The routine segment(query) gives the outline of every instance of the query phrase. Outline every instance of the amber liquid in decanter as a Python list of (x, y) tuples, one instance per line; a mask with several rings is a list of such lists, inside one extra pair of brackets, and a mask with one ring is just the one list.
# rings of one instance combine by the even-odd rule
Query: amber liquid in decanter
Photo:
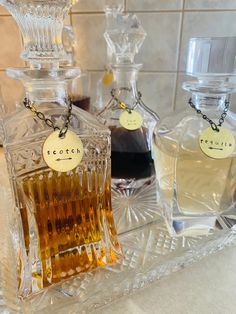
[[(115, 235), (116, 233), (113, 221), (112, 210), (111, 205), (110, 178), (106, 178), (105, 190), (99, 192), (99, 182), (103, 176), (102, 171), (82, 172), (77, 168), (69, 173), (59, 173), (51, 170), (30, 174), (20, 179), (23, 192), (33, 208), (34, 213), (22, 206), (21, 213), (25, 241), (26, 251), (29, 252), (29, 242), (30, 232), (28, 223), (29, 219), (34, 219), (40, 236), (39, 240), (42, 268), (42, 274), (38, 273), (36, 264), (31, 276), (36, 279), (43, 280), (43, 287), (50, 285), (70, 276), (77, 273), (90, 270), (97, 267), (106, 265), (106, 248), (102, 245), (102, 240), (99, 217), (100, 214), (98, 210), (100, 203), (102, 206), (101, 210), (103, 212), (108, 222), (111, 234)], [(112, 254), (109, 257), (111, 263), (115, 262), (117, 258), (116, 253), (108, 252)]]

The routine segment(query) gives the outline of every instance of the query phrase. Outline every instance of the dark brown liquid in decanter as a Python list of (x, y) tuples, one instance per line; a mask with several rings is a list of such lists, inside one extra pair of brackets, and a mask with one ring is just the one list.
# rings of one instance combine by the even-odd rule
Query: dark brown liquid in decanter
[(84, 96), (80, 96), (72, 98), (73, 105), (82, 109), (89, 112), (90, 110), (90, 97)]
[(112, 146), (112, 152), (111, 156), (112, 162), (112, 178), (137, 179), (142, 179), (150, 177), (155, 174), (154, 163), (150, 149), (148, 144), (147, 132), (146, 128), (141, 128), (137, 130), (131, 131), (126, 129), (122, 127), (113, 127), (110, 128), (111, 132)]

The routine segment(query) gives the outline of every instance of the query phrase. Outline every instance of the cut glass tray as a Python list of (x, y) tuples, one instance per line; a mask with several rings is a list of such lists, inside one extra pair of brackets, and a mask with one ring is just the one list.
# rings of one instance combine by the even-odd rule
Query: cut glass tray
[[(123, 248), (124, 260), (120, 263), (110, 267), (101, 268), (91, 272), (82, 274), (43, 291), (39, 294), (25, 301), (17, 300), (17, 285), (14, 252), (10, 248), (10, 237), (9, 228), (7, 224), (7, 212), (4, 207), (7, 200), (9, 203), (9, 189), (4, 184), (3, 180), (4, 176), (0, 177), (0, 193), (1, 199), (0, 208), (1, 212), (0, 221), (0, 230), (1, 234), (8, 233), (8, 237), (0, 237), (0, 313), (45, 313), (70, 314), (89, 313), (127, 295), (145, 287), (164, 276), (176, 271), (193, 263), (228, 246), (236, 244), (236, 231), (232, 230), (226, 230), (216, 231), (210, 235), (206, 236), (185, 236), (171, 237), (169, 234), (164, 222), (160, 221), (130, 232), (119, 237)], [(0, 159), (0, 169), (2, 170), (5, 165)]]

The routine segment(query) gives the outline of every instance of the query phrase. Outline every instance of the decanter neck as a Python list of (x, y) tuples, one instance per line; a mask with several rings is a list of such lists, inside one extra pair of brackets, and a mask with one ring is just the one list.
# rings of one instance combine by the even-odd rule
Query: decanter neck
[(26, 96), (30, 101), (39, 104), (52, 102), (61, 105), (65, 105), (65, 99), (68, 97), (67, 92), (67, 85), (69, 81), (75, 78), (80, 76), (81, 72), (79, 68), (59, 68), (49, 68), (48, 69), (42, 68), (38, 69), (34, 68), (27, 68), (23, 69), (19, 68), (8, 68), (7, 71), (8, 76), (12, 77), (12, 78), (21, 80), (25, 88)]
[(200, 110), (209, 111), (214, 110), (221, 109), (225, 106), (225, 102), (228, 101), (229, 101), (229, 95), (227, 94), (212, 95), (210, 96), (197, 93), (193, 93), (192, 96), (192, 101), (196, 108)]
[(62, 106), (65, 105), (65, 100), (68, 96), (67, 91), (67, 85), (65, 81), (63, 82), (58, 82), (49, 81), (49, 82), (40, 83), (40, 82), (34, 83), (36, 82), (25, 82), (25, 86), (26, 96), (30, 101), (35, 103), (38, 105), (45, 102), (50, 103), (48, 102), (56, 103)]
[(137, 99), (138, 95), (137, 84), (138, 75), (140, 67), (137, 67), (137, 65), (133, 66), (127, 66), (123, 65), (125, 66), (117, 66), (113, 67), (114, 83), (114, 87), (116, 91), (116, 95), (121, 101), (131, 105), (133, 100)]

